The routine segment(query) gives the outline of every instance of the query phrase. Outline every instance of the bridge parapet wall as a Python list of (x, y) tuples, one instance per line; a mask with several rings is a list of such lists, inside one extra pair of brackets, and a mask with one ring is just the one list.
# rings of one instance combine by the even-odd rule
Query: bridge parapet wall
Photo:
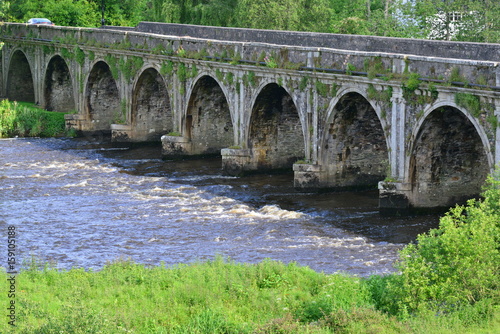
[(109, 49), (109, 52), (122, 52), (127, 51), (153, 54), (160, 56), (177, 56), (202, 60), (213, 60), (256, 65), (266, 65), (263, 57), (268, 56), (278, 68), (295, 70), (324, 71), (330, 73), (371, 75), (387, 79), (399, 79), (403, 82), (409, 73), (418, 73), (420, 78), (441, 84), (455, 83), (459, 85), (500, 86), (500, 71), (497, 64), (500, 59), (500, 45), (494, 44), (460, 43), (414, 40), (365, 36), (357, 36), (228, 28), (190, 26), (171, 24), (158, 24), (141, 22), (136, 29), (113, 27), (103, 29), (32, 26), (24, 24), (4, 24), (0, 29), (0, 37), (40, 42), (77, 45), (82, 48), (95, 47)]
[(347, 35), (320, 33), (283, 31), (250, 29), (213, 27), (190, 25), (140, 22), (135, 30), (141, 32), (164, 35), (187, 36), (203, 39), (237, 41), (247, 43), (252, 42), (305, 47), (341, 49), (355, 51), (379, 52), (399, 54), (418, 55), (433, 57), (452, 58), (470, 60), (485, 60), (496, 61), (500, 60), (500, 45), (496, 44), (436, 41), (370, 36)]

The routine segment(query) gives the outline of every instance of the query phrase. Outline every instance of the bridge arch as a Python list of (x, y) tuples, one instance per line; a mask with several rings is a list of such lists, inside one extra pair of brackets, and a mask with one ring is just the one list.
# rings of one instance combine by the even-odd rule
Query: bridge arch
[(492, 170), (494, 164), (489, 141), (484, 130), (477, 120), (468, 112), (454, 103), (442, 101), (428, 107), (413, 129), (407, 160), (409, 182), (412, 186), (413, 203), (417, 206), (440, 207), (446, 207), (478, 195), (487, 176)]
[(166, 83), (164, 79), (156, 68), (150, 66), (143, 69), (141, 73), (135, 81), (132, 96), (132, 105), (130, 121), (133, 129), (140, 138), (146, 138), (147, 141), (159, 140), (161, 136), (173, 130), (173, 122), (171, 102)]
[(331, 102), (328, 109), (325, 127), (321, 136), (318, 157), (319, 162), (327, 171), (330, 186), (334, 188), (357, 187), (372, 187), (387, 176), (390, 158), (388, 134), (384, 131), (388, 123), (381, 117), (382, 112), (379, 106), (372, 104), (364, 92), (356, 88), (347, 88), (339, 92)]
[(30, 102), (35, 103), (36, 101), (32, 68), (33, 68), (25, 54), (21, 49), (14, 49), (11, 54), (8, 70), (6, 95), (8, 99), (16, 101)]
[(98, 131), (105, 131), (110, 130), (110, 125), (120, 119), (124, 122), (126, 121), (124, 112), (120, 107), (120, 96), (117, 83), (113, 76), (109, 65), (103, 60), (96, 60), (93, 64), (87, 78), (84, 99), (85, 97), (84, 106), (86, 115), (93, 124), (93, 130)]
[(291, 168), (294, 162), (305, 157), (305, 143), (303, 121), (299, 109), (291, 94), (283, 87), (274, 82), (264, 82), (259, 87), (251, 102), (251, 112), (248, 120), (246, 145), (251, 150), (257, 165), (258, 169), (280, 169)]
[(43, 85), (43, 91), (45, 104), (44, 108), (51, 111), (69, 112), (75, 109), (75, 97), (73, 84), (71, 74), (68, 66), (65, 60), (59, 55), (54, 55), (49, 61), (46, 67), (45, 77)]
[(219, 83), (219, 81), (207, 73), (202, 73), (197, 76), (188, 90), (188, 94), (189, 98), (182, 124), (184, 137), (190, 140), (193, 154), (220, 154), (220, 149), (234, 145), (234, 136), (233, 115), (228, 99), (227, 91), (224, 86)]

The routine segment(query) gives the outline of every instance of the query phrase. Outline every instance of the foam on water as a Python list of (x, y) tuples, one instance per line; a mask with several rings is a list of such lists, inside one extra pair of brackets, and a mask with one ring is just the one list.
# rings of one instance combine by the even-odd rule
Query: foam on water
[[(144, 176), (124, 173), (118, 162), (108, 157), (98, 157), (95, 149), (67, 149), (71, 142), (41, 139), (37, 140), (0, 141), (0, 200), (2, 207), (0, 214), (0, 229), (5, 229), (7, 225), (17, 225), (24, 259), (33, 254), (45, 260), (55, 260), (60, 267), (99, 267), (122, 256), (141, 263), (158, 264), (162, 261), (168, 264), (211, 258), (217, 254), (223, 254), (242, 262), (253, 262), (269, 258), (286, 262), (294, 261), (325, 272), (347, 271), (359, 275), (390, 272), (400, 244), (375, 241), (335, 226), (326, 215), (283, 207), (279, 203), (253, 204), (256, 195), (250, 192), (246, 184), (225, 184), (240, 179), (228, 178), (217, 175), (195, 175), (187, 177), (163, 172), (163, 176)], [(125, 161), (124, 165), (131, 166), (138, 161)], [(159, 161), (152, 159), (140, 159), (140, 162)], [(200, 180), (211, 184), (196, 185)], [(0, 261), (6, 262), (1, 253)]]

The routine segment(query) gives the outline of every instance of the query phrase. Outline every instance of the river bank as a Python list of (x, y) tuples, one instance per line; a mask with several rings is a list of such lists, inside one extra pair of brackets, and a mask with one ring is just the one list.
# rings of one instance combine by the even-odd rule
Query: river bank
[[(329, 275), (316, 272), (306, 267), (266, 260), (257, 264), (242, 264), (218, 257), (212, 261), (173, 266), (169, 268), (162, 266), (149, 267), (124, 260), (108, 264), (101, 270), (93, 272), (82, 269), (56, 270), (34, 260), (16, 278), (15, 315), (16, 333), (248, 333), (440, 333), (492, 333), (500, 328), (500, 313), (496, 313), (491, 321), (470, 318), (474, 312), (450, 314), (437, 317), (429, 314), (405, 319), (397, 318), (377, 310), (376, 289), (377, 285), (369, 280), (340, 274)], [(0, 324), (0, 332), (8, 333), (12, 328), (5, 319)], [(0, 291), (7, 291), (6, 280), (2, 279), (0, 283)]]

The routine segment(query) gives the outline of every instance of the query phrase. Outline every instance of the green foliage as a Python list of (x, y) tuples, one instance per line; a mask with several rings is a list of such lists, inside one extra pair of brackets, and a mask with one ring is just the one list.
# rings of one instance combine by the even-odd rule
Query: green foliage
[[(236, 263), (218, 257), (211, 261), (167, 268), (163, 266), (149, 267), (127, 261), (114, 262), (95, 272), (78, 269), (63, 271), (32, 261), (18, 276), (19, 294), (15, 296), (23, 311), (23, 321), (19, 323), (19, 332), (25, 331), (38, 332), (64, 331), (79, 333), (98, 327), (101, 332), (114, 333), (118, 331), (186, 333), (252, 333), (273, 323), (276, 329), (288, 324), (276, 324), (275, 319), (296, 317), (286, 323), (294, 322), (298, 333), (304, 332), (312, 319), (321, 319), (325, 314), (336, 313), (340, 309), (369, 306), (369, 294), (359, 278), (353, 278), (343, 275), (326, 275), (292, 263), (287, 265), (268, 260), (253, 265)], [(7, 326), (5, 322), (0, 324), (0, 332)], [(1, 289), (6, 283), (5, 278), (0, 285)]]
[[(498, 42), (500, 27), (499, 15), (500, 11), (500, 3), (497, 1), (481, 1), (459, 0), (451, 1), (417, 0), (412, 7), (408, 4), (402, 7), (403, 13), (408, 16), (413, 18), (413, 22), (409, 22), (413, 27), (414, 31), (423, 37), (430, 36), (436, 39), (481, 42)], [(452, 22), (452, 17), (458, 13), (461, 15), (460, 23)], [(455, 34), (455, 27), (459, 26), (458, 32)]]
[(411, 72), (408, 77), (404, 82), (403, 85), (403, 89), (409, 91), (409, 92), (413, 92), (419, 88), (421, 82), (419, 81), (420, 75), (417, 73)]
[(61, 54), (63, 58), (70, 60), (72, 60), (74, 58), (74, 54), (71, 52), (66, 48), (62, 48), (61, 50)]
[(18, 0), (16, 1), (11, 1), (10, 11), (10, 15), (16, 22), (24, 22), (33, 17), (46, 17), (51, 19), (56, 25), (73, 26), (83, 26), (94, 27), (99, 24), (99, 14), (97, 2), (84, 0), (80, 1), (66, 0)]
[(309, 79), (309, 77), (305, 76), (303, 76), (300, 81), (299, 86), (299, 90), (304, 91), (307, 87)]
[(224, 77), (224, 73), (221, 71), (219, 70), (221, 69), (216, 69), (216, 70), (215, 74), (218, 81), (221, 82), (223, 81)]
[[(25, 263), (17, 278), (16, 300), (21, 310), (17, 329), (19, 333), (99, 333), (135, 332), (140, 333), (437, 333), (473, 333), (475, 328), (484, 327), (486, 332), (495, 332), (495, 326), (484, 322), (484, 315), (493, 312), (486, 302), (478, 302), (474, 308), (465, 308), (453, 313), (441, 313), (439, 317), (422, 314), (403, 321), (379, 311), (390, 304), (400, 306), (391, 287), (398, 275), (362, 279), (341, 274), (326, 275), (304, 267), (267, 260), (257, 264), (239, 264), (217, 256), (214, 260), (186, 265), (180, 264), (167, 269), (164, 265), (150, 267), (124, 260), (109, 263), (98, 271), (75, 268), (68, 270), (58, 270), (55, 266), (40, 262), (34, 258)], [(0, 332), (7, 332), (7, 322), (0, 322)], [(1, 279), (0, 288), (5, 290), (8, 281)], [(500, 313), (493, 310), (495, 316), (500, 328)], [(500, 199), (497, 188), (496, 196), (497, 206)]]
[(368, 78), (373, 79), (377, 77), (377, 75), (385, 75), (386, 79), (390, 78), (391, 71), (388, 69), (386, 69), (381, 57), (372, 57), (374, 58), (369, 58), (365, 59), (364, 64), (364, 71), (368, 73), (367, 74)]
[(234, 76), (232, 72), (228, 72), (226, 75), (226, 81), (227, 85), (232, 86), (234, 82)]
[(383, 102), (390, 103), (392, 97), (393, 89), (391, 86), (384, 88), (383, 87), (381, 91), (379, 91), (371, 84), (370, 84), (367, 89), (367, 94), (368, 98), (379, 102)]
[(322, 82), (318, 80), (315, 82), (316, 90), (317, 92), (320, 96), (325, 97), (327, 96), (329, 92), (329, 88), (327, 84), (322, 83)]
[(455, 96), (455, 103), (460, 106), (464, 108), (475, 117), (479, 117), (480, 116), (482, 112), (482, 108), (481, 104), (480, 99), (477, 95), (475, 95), (468, 93), (456, 93)]
[(190, 78), (195, 78), (198, 74), (198, 70), (196, 64), (193, 64), (190, 72)]
[(249, 86), (255, 87), (257, 84), (257, 78), (255, 77), (255, 73), (252, 71), (250, 71), (244, 75), (243, 76), (243, 82), (245, 86)]
[(128, 56), (126, 60), (122, 57), (119, 62), (119, 68), (121, 72), (122, 72), (125, 78), (125, 79), (130, 81), (137, 73), (142, 67), (144, 63), (144, 61), (142, 57), (134, 56)]
[(177, 69), (177, 75), (180, 82), (186, 82), (187, 78), (187, 72), (186, 67), (184, 63), (179, 63)]
[(77, 46), (76, 45), (73, 51), (75, 55), (75, 60), (81, 65), (79, 66), (83, 66), (85, 59), (85, 53)]
[(467, 83), (467, 81), (465, 77), (460, 73), (460, 68), (456, 67), (453, 67), (451, 71), (450, 76), (448, 82), (451, 83)]
[(22, 137), (34, 137), (47, 137), (60, 136), (65, 134), (65, 126), (64, 113), (52, 112), (47, 111), (34, 107), (33, 104), (12, 102), (3, 99), (0, 103), (0, 138), (13, 137), (17, 136)]
[(279, 66), (273, 56), (267, 56), (263, 59), (266, 64), (267, 67), (272, 68), (276, 68)]
[(354, 74), (352, 73), (357, 71), (356, 66), (350, 63), (347, 63), (346, 68), (346, 74), (350, 75)]
[(400, 314), (430, 311), (437, 313), (444, 313), (458, 310), (482, 318), (490, 316), (494, 305), (500, 304), (500, 218), (500, 179), (497, 171), (494, 176), (488, 178), (482, 201), (470, 200), (467, 205), (454, 207), (441, 219), (439, 227), (419, 236), (416, 244), (410, 244), (401, 251), (400, 259), (397, 266), (402, 275), (394, 276), (388, 285), (386, 300), (392, 299), (392, 303)]
[(105, 60), (109, 67), (113, 78), (116, 80), (118, 80), (119, 79), (118, 62), (117, 58), (113, 55), (109, 54), (107, 54), (105, 58)]
[(160, 70), (160, 74), (163, 76), (167, 75), (171, 75), (173, 71), (173, 62), (169, 60), (170, 61), (164, 62), (163, 61)]

